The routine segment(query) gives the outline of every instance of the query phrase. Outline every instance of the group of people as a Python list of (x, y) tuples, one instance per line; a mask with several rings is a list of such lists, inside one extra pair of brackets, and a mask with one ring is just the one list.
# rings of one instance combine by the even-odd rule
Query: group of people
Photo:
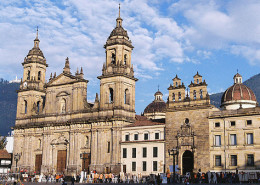
[(223, 183), (233, 183), (256, 182), (260, 182), (260, 172), (246, 172), (248, 173), (242, 172), (218, 172), (210, 172), (210, 171), (206, 173), (197, 172), (199, 173), (188, 173), (182, 178), (183, 179), (178, 181), (182, 181), (182, 182), (187, 184), (192, 183), (208, 183), (212, 184)]
[[(196, 173), (188, 172), (184, 175), (175, 174), (175, 176), (171, 173), (161, 174), (155, 175), (153, 174), (149, 176), (142, 176), (142, 174), (132, 175), (124, 173), (116, 174), (111, 173), (107, 174), (92, 172), (89, 174), (83, 175), (85, 174), (80, 174), (71, 177), (67, 177), (63, 174), (47, 175), (39, 175), (27, 176), (27, 179), (21, 179), (21, 181), (42, 182), (46, 182), (46, 183), (50, 182), (61, 183), (64, 185), (66, 185), (68, 180), (72, 185), (74, 185), (74, 182), (83, 183), (139, 183), (156, 184), (160, 185), (162, 183), (172, 183), (174, 182), (187, 184), (192, 183), (207, 183), (211, 184), (224, 183), (251, 183), (249, 182), (255, 183), (260, 182), (260, 172), (210, 172), (204, 173), (200, 171)], [(10, 177), (6, 176), (0, 176), (0, 182), (9, 181)], [(163, 178), (167, 178), (167, 180), (163, 181)], [(175, 180), (172, 178), (175, 177)]]

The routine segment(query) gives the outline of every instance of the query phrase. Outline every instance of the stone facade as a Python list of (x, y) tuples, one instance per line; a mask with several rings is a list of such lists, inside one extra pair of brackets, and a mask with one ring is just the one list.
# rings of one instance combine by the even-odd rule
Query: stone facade
[(21, 158), (18, 162), (18, 167), (25, 169), (30, 172), (43, 173), (64, 173), (70, 175), (77, 174), (84, 169), (88, 171), (92, 170), (96, 170), (101, 173), (109, 173), (107, 172), (119, 173), (121, 169), (121, 151), (120, 144), (122, 136), (122, 128), (127, 125), (132, 124), (135, 120), (135, 83), (137, 80), (134, 76), (133, 67), (131, 63), (131, 54), (133, 47), (126, 32), (122, 26), (122, 20), (119, 15), (116, 21), (117, 25), (108, 38), (105, 45), (106, 55), (106, 61), (103, 66), (102, 75), (98, 77), (100, 80), (100, 95), (97, 94), (94, 104), (87, 101), (87, 86), (88, 80), (84, 79), (83, 68), (72, 75), (70, 71), (70, 65), (68, 57), (65, 61), (65, 66), (61, 75), (51, 74), (49, 81), (45, 84), (45, 76), (47, 64), (44, 56), (39, 47), (38, 30), (36, 39), (34, 41), (34, 46), (29, 52), (23, 63), (24, 73), (18, 93), (17, 115), (14, 130), (14, 154), (21, 154)]
[(234, 172), (237, 170), (246, 172), (255, 171), (260, 171), (260, 143), (259, 139), (260, 131), (260, 110), (259, 106), (254, 108), (247, 108), (235, 110), (225, 110), (212, 112), (209, 117), (209, 131), (210, 135), (209, 139), (210, 151), (210, 167), (211, 171), (230, 171)]
[[(169, 92), (169, 98), (167, 103), (166, 120), (166, 126), (165, 130), (166, 134), (166, 151), (170, 150), (174, 148), (178, 150), (179, 153), (176, 159), (176, 164), (179, 167), (180, 173), (185, 174), (186, 172), (197, 171), (200, 169), (202, 171), (209, 171), (209, 140), (208, 121), (208, 117), (210, 112), (216, 110), (210, 103), (209, 98), (207, 92), (206, 83), (202, 81), (202, 77), (197, 73), (194, 77), (194, 82), (191, 83), (190, 88), (190, 96), (185, 95), (185, 86), (181, 83), (181, 79), (176, 76), (173, 80), (173, 84), (168, 88)], [(168, 155), (166, 152), (166, 170), (168, 170), (173, 163), (173, 157)]]

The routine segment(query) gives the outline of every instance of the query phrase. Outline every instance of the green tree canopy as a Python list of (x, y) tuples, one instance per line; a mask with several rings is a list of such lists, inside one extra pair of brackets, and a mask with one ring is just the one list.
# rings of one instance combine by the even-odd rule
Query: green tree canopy
[(2, 137), (4, 136), (0, 137), (0, 149), (5, 149), (7, 143), (6, 138), (6, 136)]

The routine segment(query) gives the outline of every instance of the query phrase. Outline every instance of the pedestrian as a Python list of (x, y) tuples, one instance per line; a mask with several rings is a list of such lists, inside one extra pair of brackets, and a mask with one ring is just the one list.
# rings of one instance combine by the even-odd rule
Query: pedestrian
[(161, 183), (160, 174), (158, 172), (157, 181), (157, 185), (160, 185)]
[(71, 181), (71, 185), (74, 185), (75, 180), (74, 176), (72, 176)]

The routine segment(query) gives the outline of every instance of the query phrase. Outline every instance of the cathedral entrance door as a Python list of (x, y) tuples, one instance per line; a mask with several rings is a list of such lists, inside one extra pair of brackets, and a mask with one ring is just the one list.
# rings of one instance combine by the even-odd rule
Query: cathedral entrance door
[(82, 171), (84, 171), (88, 173), (89, 173), (90, 158), (91, 157), (90, 153), (83, 153), (82, 166)]
[(183, 153), (182, 160), (182, 165), (183, 175), (187, 174), (185, 173), (188, 172), (193, 172), (194, 162), (194, 157), (192, 152), (188, 150), (187, 150)]
[(35, 170), (36, 174), (40, 174), (41, 170), (42, 160), (42, 154), (38, 154), (37, 156), (36, 154), (35, 163)]
[(67, 151), (65, 150), (59, 150), (57, 156), (57, 173), (61, 173), (65, 172), (66, 166)]

